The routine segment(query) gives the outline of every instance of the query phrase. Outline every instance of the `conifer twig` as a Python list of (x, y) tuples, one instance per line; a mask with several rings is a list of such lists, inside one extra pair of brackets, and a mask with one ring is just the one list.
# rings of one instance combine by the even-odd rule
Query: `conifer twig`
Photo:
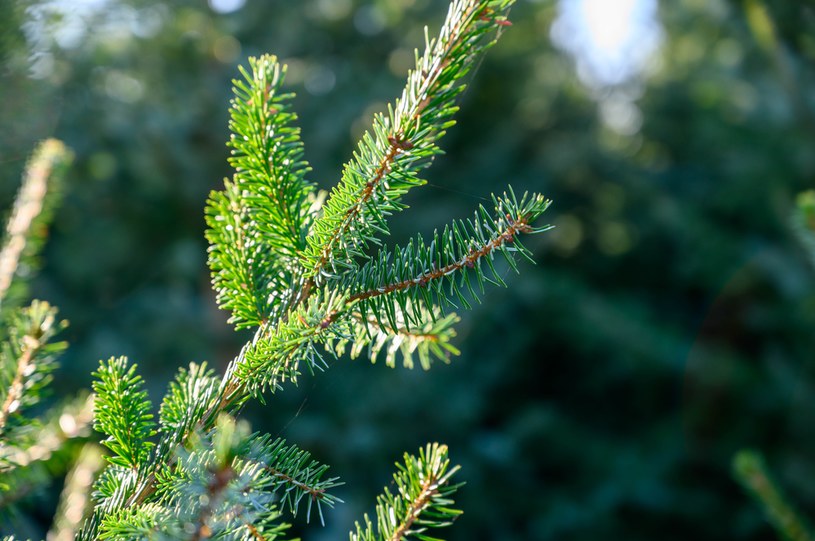
[(353, 294), (349, 298), (349, 302), (359, 301), (415, 287), (424, 287), (432, 282), (466, 268), (473, 268), (477, 261), (488, 256), (494, 251), (505, 245), (513, 243), (518, 233), (528, 233), (532, 231), (525, 216), (520, 216), (517, 221), (508, 216), (508, 224), (503, 230), (494, 233), (492, 239), (484, 244), (474, 247), (464, 256), (458, 260), (436, 269), (432, 269), (418, 276)]
[[(50, 339), (65, 326), (65, 322), (56, 320), (56, 310), (44, 301), (34, 301), (31, 306), (23, 310), (13, 319), (8, 339), (10, 348), (0, 351), (0, 366), (4, 387), (0, 389), (0, 437), (6, 433), (7, 424), (11, 415), (18, 414), (23, 407), (32, 405), (38, 401), (41, 390), (50, 380), (50, 374), (54, 367), (54, 356), (65, 348), (65, 343), (49, 343)], [(7, 441), (0, 441), (0, 448), (6, 445)]]
[(424, 532), (430, 528), (439, 528), (449, 526), (462, 512), (451, 507), (454, 503), (452, 497), (461, 484), (450, 484), (450, 478), (459, 470), (458, 466), (451, 467), (446, 446), (434, 443), (421, 449), (418, 457), (405, 454), (403, 463), (397, 464), (398, 472), (393, 476), (396, 487), (394, 494), (387, 488), (377, 499), (375, 528), (368, 516), (364, 515), (364, 527), (357, 522), (355, 532), (351, 532), (351, 541), (400, 541), (414, 535), (419, 539), (430, 539)]
[(55, 139), (48, 139), (38, 146), (28, 164), (25, 171), (22, 185), (17, 196), (12, 213), (6, 226), (5, 241), (0, 252), (0, 307), (7, 294), (15, 275), (19, 271), (21, 259), (25, 254), (32, 239), (42, 235), (48, 217), (43, 215), (43, 210), (47, 208), (46, 196), (56, 193), (51, 184), (58, 181), (58, 175), (53, 174), (62, 171), (72, 159), (72, 155), (62, 142)]
[(5, 399), (0, 407), (0, 437), (4, 432), (7, 419), (10, 414), (15, 412), (19, 407), (23, 391), (23, 378), (28, 371), (36, 352), (42, 344), (36, 338), (26, 335), (27, 340), (25, 340), (22, 353), (17, 360), (17, 365), (14, 378), (8, 389)]
[(410, 188), (424, 184), (416, 175), (418, 170), (427, 166), (440, 151), (436, 143), (453, 123), (451, 116), (458, 109), (454, 99), (465, 89), (461, 80), (468, 72), (474, 58), (493, 42), (484, 38), (489, 31), (501, 27), (512, 1), (453, 0), (438, 38), (431, 40), (426, 32), (424, 56), (417, 59), (402, 96), (388, 110), (388, 116), (378, 115), (374, 120), (373, 134), (365, 133), (352, 161), (346, 165), (341, 182), (332, 192), (323, 208), (323, 215), (314, 222), (304, 256), (308, 281), (305, 288), (306, 294), (330, 265), (350, 267), (361, 246), (375, 240), (375, 236), (387, 231), (385, 216), (404, 207), (398, 201)]

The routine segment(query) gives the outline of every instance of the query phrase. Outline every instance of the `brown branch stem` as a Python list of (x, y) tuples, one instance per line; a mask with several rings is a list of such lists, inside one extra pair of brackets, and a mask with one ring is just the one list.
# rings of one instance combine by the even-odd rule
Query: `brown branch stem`
[(314, 500), (325, 498), (325, 490), (312, 487), (306, 484), (296, 480), (292, 477), (268, 465), (262, 464), (263, 468), (274, 477), (291, 484), (295, 486), (304, 492), (309, 494)]
[(417, 519), (429, 500), (437, 493), (437, 479), (431, 476), (423, 485), (418, 497), (413, 501), (408, 509), (408, 512), (402, 523), (394, 530), (393, 534), (389, 537), (389, 541), (401, 541)]
[(419, 286), (424, 287), (429, 283), (464, 268), (472, 268), (480, 258), (487, 256), (493, 251), (505, 244), (513, 241), (516, 234), (530, 231), (525, 216), (515, 221), (511, 221), (506, 229), (485, 245), (473, 249), (465, 256), (458, 260), (443, 267), (429, 271), (417, 277), (390, 284), (358, 293), (349, 297), (349, 302), (359, 301)]
[[(378, 185), (391, 170), (398, 155), (414, 147), (414, 142), (405, 139), (402, 123), (411, 121), (418, 125), (422, 114), (430, 102), (428, 96), (434, 93), (444, 68), (449, 64), (449, 56), (454, 48), (460, 43), (463, 35), (461, 21), (473, 17), (478, 6), (478, 2), (473, 2), (469, 9), (463, 13), (447, 34), (440, 34), (438, 43), (443, 43), (439, 52), (426, 51), (426, 55), (435, 57), (429, 71), (420, 71), (424, 78), (414, 96), (403, 95), (400, 105), (408, 102), (413, 106), (394, 118), (393, 134), (388, 136), (389, 148), (381, 160), (372, 178), (367, 182), (355, 204), (349, 208), (341, 224), (335, 229), (322, 249), (318, 263), (312, 270), (312, 276), (316, 276), (325, 266), (331, 258), (333, 247), (348, 230), (361, 211), (364, 204), (374, 197)], [(307, 290), (313, 285), (314, 279), (310, 278)], [(417, 71), (427, 56), (425, 56), (416, 67)], [(410, 84), (405, 92), (410, 91)], [(397, 112), (402, 108), (398, 106)]]
[(16, 372), (13, 380), (8, 390), (8, 394), (0, 409), (0, 435), (4, 432), (6, 423), (9, 415), (18, 409), (23, 390), (23, 379), (32, 361), (34, 355), (41, 345), (41, 341), (29, 335), (25, 335), (23, 338), (24, 347), (18, 360)]
[[(347, 230), (360, 213), (363, 205), (367, 203), (374, 195), (375, 189), (387, 173), (391, 170), (393, 162), (398, 154), (400, 149), (398, 141), (396, 137), (392, 137), (390, 143), (389, 150), (380, 162), (372, 179), (368, 181), (359, 198), (355, 204), (348, 209), (342, 222), (332, 234), (329, 240), (322, 249), (318, 263), (313, 270), (315, 275), (326, 265), (331, 256), (333, 247)], [(310, 291), (314, 279), (310, 279), (306, 289)]]

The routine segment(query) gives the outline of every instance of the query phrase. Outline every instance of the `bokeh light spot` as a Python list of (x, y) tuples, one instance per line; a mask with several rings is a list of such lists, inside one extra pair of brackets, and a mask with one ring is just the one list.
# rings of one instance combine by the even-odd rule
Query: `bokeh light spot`
[(382, 31), (385, 27), (386, 21), (385, 17), (381, 10), (375, 6), (362, 6), (356, 11), (354, 18), (354, 26), (361, 34), (371, 36), (375, 35)]
[(238, 40), (230, 35), (223, 35), (216, 39), (213, 45), (213, 56), (220, 62), (227, 64), (237, 60), (241, 52), (241, 46)]
[(636, 241), (634, 230), (630, 227), (623, 223), (618, 221), (607, 221), (600, 225), (597, 234), (597, 244), (600, 251), (605, 254), (611, 256), (616, 256), (621, 255), (631, 250)]
[(306, 90), (313, 95), (324, 95), (328, 93), (334, 88), (336, 81), (336, 76), (333, 70), (325, 66), (313, 66), (307, 73), (304, 80), (304, 85)]
[(577, 63), (578, 73), (582, 81), (589, 86), (598, 87), (621, 84), (641, 74), (660, 44), (662, 32), (657, 17), (657, 5), (655, 0), (562, 0), (559, 4), (559, 14), (551, 30), (552, 39), (558, 45), (573, 55)]
[(231, 13), (236, 11), (242, 8), (245, 4), (245, 0), (209, 0), (209, 4), (213, 11), (223, 14)]
[(350, 0), (319, 0), (317, 3), (317, 8), (321, 16), (326, 19), (335, 21), (340, 20), (348, 16), (352, 7)]
[(579, 218), (571, 214), (562, 214), (555, 219), (554, 224), (555, 228), (551, 231), (551, 241), (553, 242), (555, 250), (562, 255), (569, 255), (575, 251), (580, 245), (584, 237), (584, 229), (582, 223)]

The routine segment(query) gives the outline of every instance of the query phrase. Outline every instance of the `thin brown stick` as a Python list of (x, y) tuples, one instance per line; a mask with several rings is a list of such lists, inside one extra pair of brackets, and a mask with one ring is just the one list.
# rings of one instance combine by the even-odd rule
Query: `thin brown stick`
[(7, 394), (6, 398), (0, 408), (0, 435), (4, 432), (5, 426), (9, 415), (18, 409), (22, 395), (24, 386), (23, 379), (32, 361), (34, 355), (41, 345), (40, 341), (32, 336), (28, 335), (23, 337), (24, 348), (18, 360), (16, 372)]
[(505, 244), (512, 242), (516, 234), (530, 231), (525, 217), (515, 221), (511, 221), (507, 228), (498, 236), (486, 244), (476, 249), (472, 249), (467, 255), (457, 261), (440, 268), (429, 271), (417, 277), (390, 284), (358, 293), (349, 297), (349, 302), (359, 301), (419, 286), (425, 286), (429, 283), (464, 268), (470, 268), (474, 266), (477, 260), (488, 255), (493, 251)]
[[(444, 69), (449, 63), (449, 56), (455, 47), (460, 44), (463, 35), (461, 22), (471, 19), (479, 7), (479, 3), (474, 1), (458, 20), (454, 22), (448, 33), (442, 33), (438, 38), (435, 47), (441, 47), (439, 51), (427, 50), (423, 61), (429, 56), (435, 59), (429, 70), (420, 72), (424, 78), (414, 96), (407, 95), (411, 88), (406, 89), (398, 103), (393, 126), (394, 133), (388, 136), (389, 148), (381, 160), (372, 178), (367, 182), (355, 204), (349, 208), (341, 224), (334, 230), (322, 249), (317, 265), (311, 269), (311, 276), (316, 276), (327, 264), (331, 257), (334, 246), (349, 229), (354, 220), (358, 217), (364, 204), (368, 203), (375, 195), (377, 187), (391, 170), (398, 155), (414, 147), (414, 142), (405, 139), (402, 123), (412, 122), (416, 125), (420, 124), (421, 115), (430, 103), (429, 96), (435, 92), (435, 88)], [(310, 290), (315, 278), (310, 278), (306, 289)], [(413, 107), (403, 108), (404, 103), (409, 103)], [(306, 299), (302, 295), (297, 304)], [(415, 69), (420, 69), (421, 62)]]
[[(394, 161), (400, 150), (399, 141), (395, 136), (391, 136), (389, 150), (380, 162), (372, 179), (368, 181), (357, 202), (346, 211), (346, 215), (342, 222), (332, 234), (329, 240), (322, 249), (318, 263), (313, 270), (315, 276), (320, 269), (324, 268), (331, 256), (334, 244), (337, 243), (353, 222), (359, 215), (364, 204), (365, 204), (374, 197), (375, 189), (388, 172), (390, 172)], [(305, 290), (310, 290), (314, 279), (310, 279), (308, 284)], [(301, 295), (300, 301), (305, 300)]]
[(290, 476), (268, 465), (262, 464), (263, 469), (265, 470), (273, 476), (295, 486), (304, 492), (310, 495), (314, 500), (323, 499), (325, 496), (325, 490), (312, 487), (296, 480)]
[(437, 479), (434, 476), (423, 483), (422, 489), (418, 497), (413, 501), (408, 509), (408, 512), (402, 523), (396, 528), (388, 541), (401, 541), (409, 530), (412, 525), (416, 521), (430, 499), (438, 493), (437, 484)]

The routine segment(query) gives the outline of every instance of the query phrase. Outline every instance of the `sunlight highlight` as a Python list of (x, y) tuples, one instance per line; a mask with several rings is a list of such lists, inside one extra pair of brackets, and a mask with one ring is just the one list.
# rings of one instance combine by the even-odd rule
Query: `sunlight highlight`
[(620, 85), (641, 75), (661, 42), (661, 28), (657, 18), (657, 0), (560, 0), (558, 16), (551, 31), (553, 41), (576, 59), (579, 76), (584, 83), (593, 87)]

